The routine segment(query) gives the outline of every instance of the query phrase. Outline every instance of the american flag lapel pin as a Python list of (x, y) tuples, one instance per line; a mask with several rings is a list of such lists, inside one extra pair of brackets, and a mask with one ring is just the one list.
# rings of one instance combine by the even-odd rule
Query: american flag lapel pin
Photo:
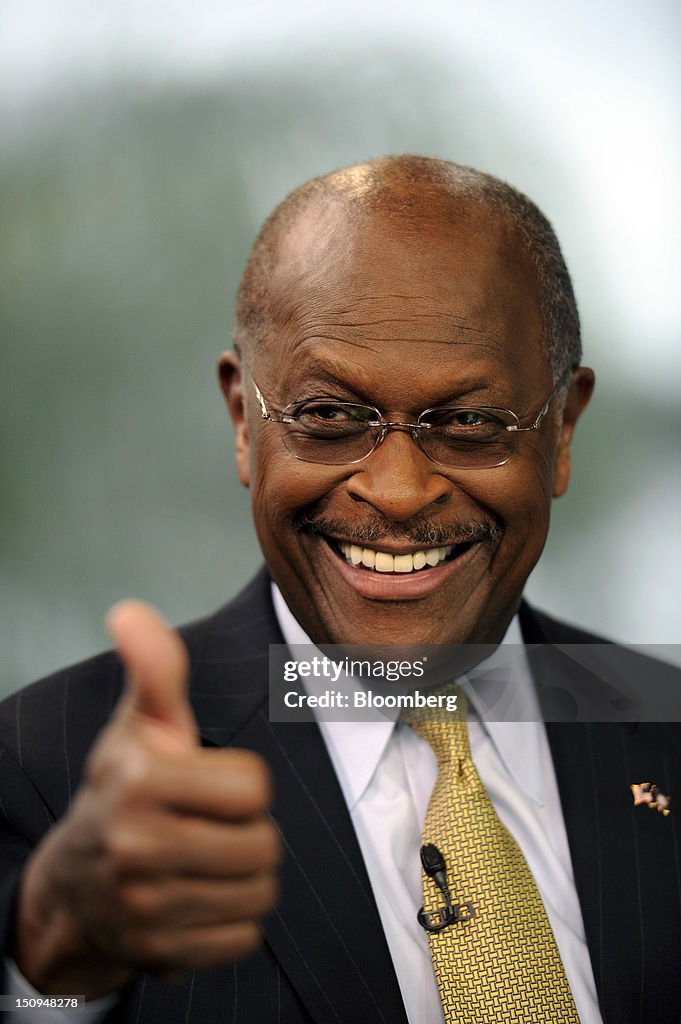
[(650, 782), (639, 783), (630, 786), (635, 806), (642, 805), (646, 805), (652, 810), (656, 810), (666, 816), (670, 814), (671, 797), (661, 792), (657, 786)]

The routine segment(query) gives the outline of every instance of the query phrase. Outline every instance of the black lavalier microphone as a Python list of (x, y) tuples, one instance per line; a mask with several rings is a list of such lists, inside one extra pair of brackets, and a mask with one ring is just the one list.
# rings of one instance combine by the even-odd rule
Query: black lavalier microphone
[(432, 844), (426, 844), (421, 847), (420, 856), (423, 867), (427, 875), (432, 878), (445, 897), (447, 908), (451, 910), (451, 898), (446, 877), (446, 864), (443, 856), (436, 846)]
[(443, 894), (445, 901), (445, 905), (432, 912), (426, 912), (422, 906), (417, 916), (419, 924), (426, 930), (436, 932), (440, 931), (452, 924), (461, 921), (465, 921), (476, 916), (473, 903), (468, 903), (453, 905), (447, 879), (445, 858), (434, 844), (424, 844), (420, 851), (421, 862), (426, 875), (433, 879), (437, 887)]

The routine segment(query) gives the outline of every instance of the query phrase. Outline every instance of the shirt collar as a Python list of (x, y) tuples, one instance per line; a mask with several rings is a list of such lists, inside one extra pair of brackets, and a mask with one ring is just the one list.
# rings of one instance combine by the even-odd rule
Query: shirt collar
[(511, 621), (503, 639), (492, 655), (459, 680), (459, 684), (466, 695), (473, 713), (480, 722), (513, 780), (537, 804), (542, 805), (544, 797), (541, 764), (541, 733), (544, 728), (523, 641), (519, 619), (516, 614)]
[[(512, 620), (501, 643), (492, 655), (458, 681), (469, 702), (469, 713), (479, 720), (512, 779), (537, 804), (543, 804), (540, 733), (543, 727), (539, 717), (535, 691), (525, 653), (519, 621), (516, 614)], [(319, 717), (318, 722), (348, 806), (351, 811), (369, 785), (396, 725), (388, 719), (360, 722), (329, 721)], [(272, 582), (272, 593), (274, 608), (280, 629), (289, 648), (300, 646), (314, 646), (287, 606), (277, 585)]]

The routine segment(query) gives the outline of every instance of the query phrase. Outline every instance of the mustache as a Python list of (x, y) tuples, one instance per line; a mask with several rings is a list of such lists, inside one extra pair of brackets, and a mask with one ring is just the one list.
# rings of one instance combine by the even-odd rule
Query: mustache
[(396, 525), (382, 520), (352, 525), (323, 513), (315, 514), (306, 513), (299, 516), (294, 524), (296, 530), (342, 538), (362, 546), (373, 544), (388, 539), (397, 543), (430, 546), (441, 546), (477, 542), (499, 542), (503, 535), (503, 530), (492, 520), (474, 521), (457, 520), (446, 523), (413, 522)]

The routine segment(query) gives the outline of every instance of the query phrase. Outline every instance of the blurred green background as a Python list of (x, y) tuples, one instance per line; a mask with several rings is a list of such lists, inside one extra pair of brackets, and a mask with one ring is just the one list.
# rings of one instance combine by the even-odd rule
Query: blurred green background
[(106, 646), (102, 613), (122, 595), (151, 599), (174, 623), (206, 613), (237, 591), (260, 562), (246, 495), (235, 482), (230, 426), (216, 385), (215, 358), (229, 342), (235, 289), (253, 237), (270, 208), (302, 180), (344, 164), (391, 152), (416, 152), (456, 159), (498, 174), (529, 193), (554, 221), (574, 277), (584, 324), (586, 360), (601, 374), (596, 396), (576, 438), (573, 486), (556, 506), (551, 541), (527, 589), (531, 599), (557, 614), (629, 643), (673, 644), (679, 641), (679, 439), (679, 170), (678, 6), (668, 3), (651, 9), (628, 3), (602, 6), (519, 4), (511, 14), (499, 1), (475, 16), (463, 5), (425, 1), (418, 12), (399, 4), (313, 6), (233, 3), (224, 7), (122, 3), (106, 13), (81, 3), (55, 9), (36, 1), (3, 6), (0, 176), (2, 289), (1, 458), (1, 693)]

